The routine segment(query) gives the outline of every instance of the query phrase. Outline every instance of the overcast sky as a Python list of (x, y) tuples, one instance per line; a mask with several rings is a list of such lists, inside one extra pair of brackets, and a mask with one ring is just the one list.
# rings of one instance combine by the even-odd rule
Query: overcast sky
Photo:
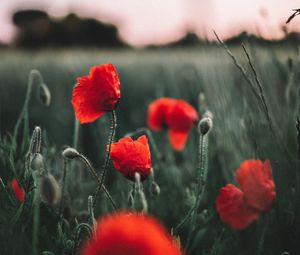
[[(214, 28), (223, 39), (227, 38), (245, 31), (262, 36), (268, 39), (278, 39), (284, 36), (282, 28), (287, 18), (292, 13), (292, 9), (300, 8), (300, 0), (189, 0), (0, 0), (0, 41), (8, 43), (14, 38), (16, 31), (11, 21), (11, 14), (17, 10), (22, 9), (39, 9), (47, 11), (51, 16), (58, 19), (71, 12), (74, 12), (83, 17), (92, 17), (104, 22), (117, 25), (121, 38), (131, 45), (140, 46), (151, 44), (161, 44), (175, 41), (185, 36), (187, 32), (195, 32), (200, 38), (213, 39), (212, 31)], [(288, 31), (300, 31), (300, 16), (297, 16), (288, 26)]]

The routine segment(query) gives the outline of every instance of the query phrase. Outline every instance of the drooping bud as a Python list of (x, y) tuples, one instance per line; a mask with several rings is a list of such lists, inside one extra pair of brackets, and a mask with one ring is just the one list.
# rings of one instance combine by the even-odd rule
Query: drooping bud
[(41, 196), (41, 200), (46, 204), (50, 205), (54, 205), (58, 203), (60, 199), (61, 195), (60, 188), (55, 178), (51, 174), (47, 174), (42, 177), (40, 185)]
[(50, 105), (51, 99), (51, 94), (47, 86), (45, 85), (47, 84), (41, 83), (39, 87), (38, 94), (39, 99), (41, 102), (43, 104), (48, 107)]
[(209, 117), (205, 117), (201, 119), (198, 125), (198, 128), (200, 132), (202, 135), (206, 135), (212, 128), (213, 124), (212, 119)]
[(63, 150), (62, 154), (65, 158), (72, 159), (79, 157), (80, 157), (80, 154), (76, 149), (70, 147), (66, 148), (65, 150)]

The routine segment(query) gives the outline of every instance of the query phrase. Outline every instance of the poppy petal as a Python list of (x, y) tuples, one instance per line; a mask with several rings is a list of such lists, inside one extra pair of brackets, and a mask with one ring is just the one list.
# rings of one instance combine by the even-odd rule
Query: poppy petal
[(230, 226), (235, 229), (240, 230), (244, 229), (250, 225), (254, 221), (257, 219), (260, 213), (257, 211), (247, 206), (244, 199), (244, 193), (239, 189), (232, 184), (228, 184), (228, 185), (222, 188), (221, 189), (216, 201), (216, 208), (219, 215), (222, 221)]
[(173, 149), (177, 151), (180, 151), (184, 149), (186, 143), (188, 138), (189, 132), (180, 132), (172, 130), (170, 130), (169, 133), (169, 137), (170, 143)]
[(272, 175), (271, 165), (269, 159), (264, 162), (260, 160), (245, 160), (240, 166), (236, 173), (236, 178), (240, 185), (241, 189), (245, 195), (245, 199), (248, 205), (258, 210), (262, 211), (266, 211), (270, 209), (274, 200), (276, 196), (275, 188), (275, 184)]

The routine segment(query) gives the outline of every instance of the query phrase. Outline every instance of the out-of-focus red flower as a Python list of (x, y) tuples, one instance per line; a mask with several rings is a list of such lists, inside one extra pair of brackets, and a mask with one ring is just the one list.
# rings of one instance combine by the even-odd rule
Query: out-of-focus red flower
[(271, 165), (269, 159), (264, 162), (258, 160), (245, 160), (240, 166), (236, 173), (236, 177), (242, 191), (244, 192), (245, 196), (246, 203), (250, 206), (260, 211), (266, 211), (270, 209), (274, 200), (276, 195), (275, 188), (275, 184), (272, 175)]
[(96, 230), (95, 230), (94, 235), (87, 243), (83, 250), (83, 255), (182, 255), (180, 249), (161, 225), (153, 218), (149, 216), (141, 214), (121, 212), (104, 217), (98, 221)]
[(169, 139), (173, 149), (179, 151), (183, 149), (185, 145), (190, 131), (198, 119), (198, 115), (196, 110), (189, 104), (183, 100), (177, 99), (165, 98), (161, 98), (151, 103), (148, 108), (148, 114), (147, 123), (150, 129), (157, 131), (161, 130), (163, 127), (167, 127), (169, 130)]
[(147, 124), (149, 128), (155, 131), (159, 131), (165, 127), (167, 127), (166, 118), (167, 113), (169, 109), (173, 106), (176, 101), (175, 99), (169, 98), (161, 98), (152, 102), (148, 107), (148, 113)]
[(236, 177), (241, 189), (229, 184), (221, 189), (216, 201), (216, 208), (222, 220), (233, 228), (238, 229), (243, 229), (249, 226), (252, 222), (258, 218), (261, 213), (268, 211), (271, 207), (276, 197), (275, 184), (272, 175), (271, 165), (269, 159), (264, 162), (260, 160), (245, 160), (240, 166), (236, 173)]
[(9, 186), (13, 189), (15, 196), (19, 202), (23, 202), (25, 199), (25, 193), (22, 187), (20, 187), (16, 179), (14, 178), (10, 183), (9, 181)]
[(92, 122), (99, 118), (106, 112), (111, 111), (115, 109), (120, 99), (120, 83), (117, 72), (113, 64), (109, 63), (98, 66), (95, 66), (90, 69), (89, 75), (78, 78), (78, 81), (73, 91), (72, 99), (72, 103), (74, 108), (76, 117), (81, 124), (86, 123)]
[(141, 177), (141, 180), (143, 180), (149, 176), (151, 168), (151, 155), (147, 137), (144, 135), (139, 137), (136, 141), (133, 141), (131, 137), (126, 137), (121, 139), (117, 142), (113, 143), (111, 147), (110, 156), (115, 168), (125, 177), (131, 180), (135, 180), (135, 173), (139, 173)]
[(229, 184), (222, 188), (216, 202), (216, 207), (222, 221), (229, 225), (235, 229), (243, 229), (250, 225), (253, 221), (257, 219), (260, 213), (254, 209), (250, 208), (246, 205), (244, 197), (244, 193), (238, 188), (231, 184)]

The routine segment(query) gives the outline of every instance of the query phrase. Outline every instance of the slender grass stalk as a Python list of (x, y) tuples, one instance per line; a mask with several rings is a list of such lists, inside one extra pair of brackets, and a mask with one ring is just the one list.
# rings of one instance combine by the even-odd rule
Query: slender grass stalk
[(95, 194), (94, 205), (95, 208), (97, 202), (99, 193), (101, 189), (104, 184), (108, 166), (109, 164), (110, 152), (112, 143), (114, 139), (117, 125), (117, 121), (115, 112), (114, 109), (111, 113), (111, 119), (110, 117), (111, 122), (110, 129), (110, 133), (109, 137), (108, 146), (105, 158), (104, 164), (102, 169), (102, 173), (100, 182)]

